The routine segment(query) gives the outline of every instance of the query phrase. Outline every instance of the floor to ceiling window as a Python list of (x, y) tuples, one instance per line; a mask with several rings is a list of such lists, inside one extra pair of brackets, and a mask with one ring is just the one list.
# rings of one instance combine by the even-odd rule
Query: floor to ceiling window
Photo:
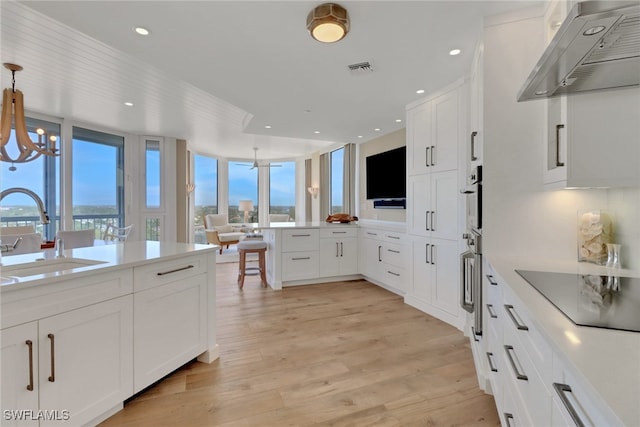
[(330, 209), (330, 214), (344, 212), (344, 198), (343, 194), (344, 190), (344, 147), (341, 148), (333, 151), (332, 150), (330, 158), (331, 179), (330, 186), (330, 198), (331, 202)]
[(73, 127), (72, 193), (73, 207), (73, 229), (96, 229), (96, 238), (100, 238), (107, 224), (111, 223), (117, 226), (124, 226), (124, 179), (123, 175), (124, 159), (124, 137), (77, 127)]
[(208, 214), (218, 214), (218, 160), (214, 158), (195, 154), (194, 157), (194, 182), (195, 186), (194, 195), (195, 216), (194, 219), (194, 239), (195, 243), (206, 243), (206, 238), (204, 228), (204, 216)]
[[(60, 164), (59, 157), (41, 155), (34, 160), (26, 163), (14, 163), (4, 162), (0, 163), (0, 182), (2, 191), (17, 187), (33, 191), (43, 202), (51, 222), (47, 225), (42, 224), (36, 203), (31, 197), (21, 193), (12, 193), (2, 200), (0, 215), (2, 226), (19, 226), (32, 225), (37, 233), (42, 234), (45, 240), (53, 240), (60, 223), (60, 213), (59, 190), (60, 186), (59, 175)], [(38, 141), (37, 129), (43, 129), (46, 135), (52, 135), (58, 137), (57, 146), (60, 147), (60, 124), (38, 119), (26, 118), (27, 131), (32, 141)], [(5, 148), (9, 157), (15, 159), (19, 154), (15, 140), (15, 133), (13, 130)]]
[[(229, 196), (228, 217), (230, 223), (258, 222), (258, 168), (252, 168), (252, 162), (229, 162)], [(245, 211), (240, 210), (241, 206), (247, 208), (247, 221), (244, 220), (245, 216)]]
[(291, 161), (289, 162), (277, 162), (269, 171), (269, 213), (279, 220), (274, 222), (295, 221), (295, 175), (296, 171), (295, 166), (295, 162)]

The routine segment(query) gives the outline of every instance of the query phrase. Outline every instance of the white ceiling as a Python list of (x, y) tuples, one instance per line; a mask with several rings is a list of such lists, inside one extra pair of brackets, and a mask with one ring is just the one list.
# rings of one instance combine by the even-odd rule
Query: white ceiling
[[(322, 44), (311, 39), (305, 27), (306, 14), (321, 1), (252, 1), (2, 1), (2, 62), (15, 62), (26, 68), (16, 76), (16, 88), (23, 90), (28, 110), (140, 134), (186, 138), (194, 150), (229, 158), (252, 158), (252, 146), (259, 146), (258, 158), (277, 159), (303, 156), (339, 143), (365, 141), (404, 127), (404, 106), (420, 97), (415, 90), (435, 91), (467, 73), (482, 26), (482, 17), (506, 11), (540, 5), (542, 1), (341, 1), (350, 13), (351, 32), (336, 44)], [(363, 75), (350, 75), (347, 65), (371, 60), (374, 71)], [(147, 38), (136, 35), (132, 28), (143, 25), (152, 32)], [(2, 69), (2, 87), (10, 86), (10, 72)], [(463, 52), (455, 58), (447, 53), (455, 47)], [(125, 107), (124, 101), (133, 101), (134, 107)]]

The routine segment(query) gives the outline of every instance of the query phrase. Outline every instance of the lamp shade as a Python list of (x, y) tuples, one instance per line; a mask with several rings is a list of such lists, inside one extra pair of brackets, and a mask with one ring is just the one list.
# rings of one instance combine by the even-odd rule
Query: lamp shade
[(314, 8), (307, 16), (307, 28), (313, 38), (321, 42), (328, 43), (336, 42), (345, 37), (349, 30), (350, 26), (349, 18), (347, 10), (338, 4), (332, 3), (324, 3)]
[(240, 200), (239, 203), (239, 211), (250, 212), (248, 211), (253, 211), (254, 207), (253, 202), (250, 200)]

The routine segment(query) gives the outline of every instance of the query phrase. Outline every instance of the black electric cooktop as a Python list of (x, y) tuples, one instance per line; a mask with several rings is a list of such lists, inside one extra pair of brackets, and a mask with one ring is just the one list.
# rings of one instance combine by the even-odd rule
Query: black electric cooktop
[(517, 270), (515, 271), (538, 291), (576, 325), (640, 332), (640, 278), (547, 272)]

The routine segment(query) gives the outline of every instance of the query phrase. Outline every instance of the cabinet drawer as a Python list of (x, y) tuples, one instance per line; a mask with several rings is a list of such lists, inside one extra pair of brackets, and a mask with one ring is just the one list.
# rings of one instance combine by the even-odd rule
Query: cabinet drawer
[(384, 241), (397, 244), (402, 244), (405, 242), (406, 236), (404, 233), (391, 232), (386, 231), (382, 233)]
[(529, 356), (528, 352), (521, 343), (517, 336), (515, 329), (506, 327), (504, 331), (504, 343), (502, 351), (503, 357), (503, 364), (505, 367), (505, 381), (511, 382), (524, 402), (529, 411), (528, 416), (532, 421), (534, 425), (549, 425), (550, 420), (551, 398), (548, 390)]
[(360, 232), (360, 236), (363, 238), (373, 239), (378, 240), (382, 239), (382, 232), (379, 231), (374, 229), (361, 229)]
[(405, 269), (403, 268), (383, 264), (382, 269), (382, 282), (397, 289), (405, 291), (408, 289), (408, 283), (409, 279)]
[(207, 272), (206, 255), (193, 256), (185, 257), (147, 264), (139, 267), (134, 267), (134, 292), (136, 292), (165, 284)]
[(302, 251), (304, 252), (288, 253), (282, 254), (282, 277), (284, 281), (311, 279), (319, 276), (319, 251)]
[(319, 251), (319, 230), (315, 229), (291, 229), (291, 230), (282, 230), (282, 252)]
[(398, 244), (384, 243), (382, 250), (382, 258), (383, 262), (392, 266), (397, 267), (404, 269), (406, 265), (406, 260), (408, 255), (404, 246)]
[(543, 380), (545, 384), (550, 384), (552, 369), (552, 349), (546, 340), (534, 325), (531, 319), (523, 309), (521, 304), (517, 301), (507, 292), (506, 287), (503, 287), (503, 321), (504, 332), (506, 336), (509, 329), (519, 341), (523, 350), (531, 359), (535, 368)]
[(60, 313), (121, 296), (131, 293), (134, 287), (132, 269), (128, 268), (102, 273), (96, 273), (64, 281), (2, 293), (1, 316), (0, 320), (3, 329), (8, 327)]
[(357, 237), (357, 228), (353, 227), (345, 227), (341, 228), (320, 229), (320, 238), (340, 238), (353, 237)]

